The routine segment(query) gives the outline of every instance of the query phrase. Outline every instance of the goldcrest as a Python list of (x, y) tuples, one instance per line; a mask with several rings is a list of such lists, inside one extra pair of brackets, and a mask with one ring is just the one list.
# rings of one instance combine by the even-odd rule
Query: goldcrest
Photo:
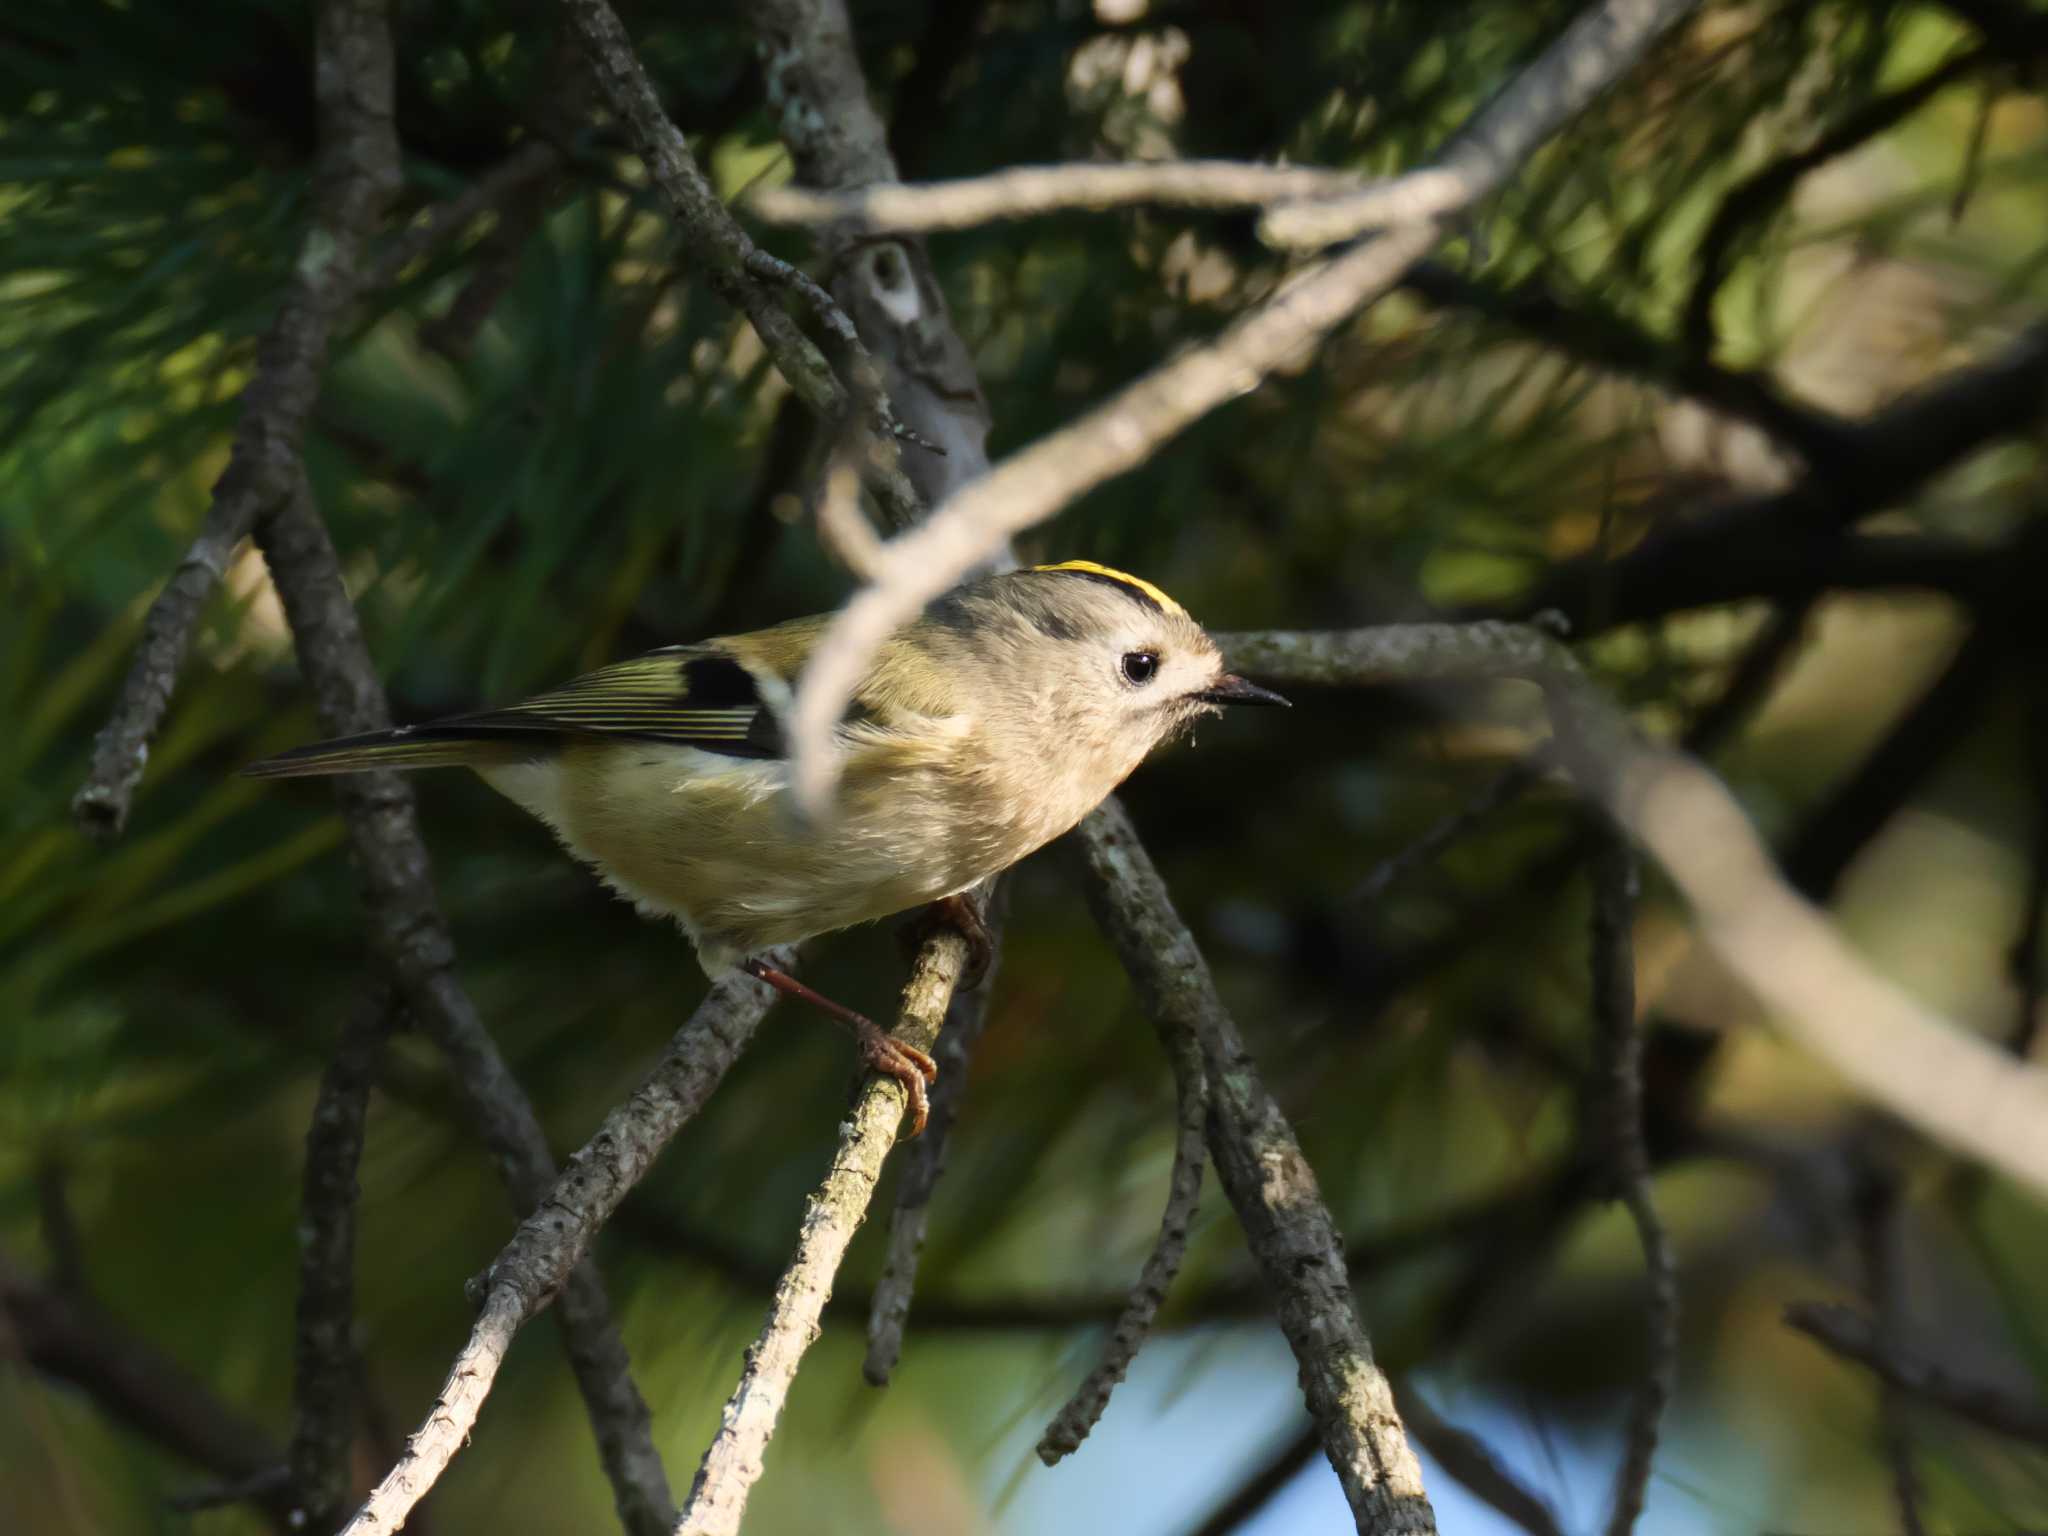
[(799, 673), (830, 616), (802, 618), (759, 631), (655, 650), (511, 706), (297, 748), (243, 770), (263, 778), (464, 765), (546, 824), (571, 853), (644, 912), (676, 918), (714, 979), (736, 967), (821, 1006), (856, 1030), (869, 1064), (905, 1082), (918, 1130), (934, 1064), (855, 1013), (819, 997), (759, 958), (771, 948), (959, 895), (1075, 826), (1158, 745), (1225, 703), (1285, 704), (1278, 695), (1226, 672), (1216, 645), (1184, 609), (1148, 581), (1086, 561), (1073, 561), (983, 577), (951, 591), (894, 634), (871, 663), (837, 732), (843, 773), (832, 814), (810, 821), (794, 813), (781, 723)]

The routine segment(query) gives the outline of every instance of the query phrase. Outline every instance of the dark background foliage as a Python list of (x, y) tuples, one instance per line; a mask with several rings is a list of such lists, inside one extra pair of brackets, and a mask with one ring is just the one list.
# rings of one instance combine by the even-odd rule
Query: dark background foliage
[[(1562, 606), (1591, 666), (1655, 734), (1692, 736), (1874, 965), (1975, 1028), (2030, 1046), (2042, 883), (2041, 431), (1964, 438), (1924, 474), (1871, 488), (1840, 425), (1989, 355), (2048, 309), (2047, 13), (2016, 4), (1785, 3), (1712, 4), (1534, 162), (1414, 281), (1319, 352), (1031, 535), (1026, 552), (1142, 570), (1216, 628), (1312, 627)], [(251, 785), (232, 769), (316, 732), (259, 556), (244, 553), (213, 606), (122, 842), (90, 845), (65, 815), (149, 596), (196, 530), (307, 210), (313, 143), (310, 10), (293, 0), (15, 0), (0, 19), (0, 1156), (0, 1235), (10, 1264), (76, 1288), (275, 1440), (288, 1412), (298, 1153), (316, 1075), (367, 986), (355, 893), (327, 787)], [(1127, 796), (1357, 1250), (1364, 1312), (1386, 1361), (1589, 1525), (1640, 1352), (1638, 1252), (1578, 1150), (1588, 1062), (1583, 811), (1548, 786), (1512, 800), (1364, 902), (1367, 872), (1478, 795), (1541, 731), (1511, 688), (1304, 696), (1290, 715), (1221, 721), (1139, 773)], [(819, 446), (744, 325), (694, 278), (615, 125), (576, 119), (563, 173), (363, 302), (339, 339), (308, 443), (309, 470), (401, 719), (500, 700), (633, 650), (823, 609), (846, 591), (800, 509)], [(1188, 1529), (1298, 1436), (1298, 1413), (1229, 1210), (1212, 1197), (1159, 1342), (1078, 1461), (1047, 1473), (1027, 1453), (1149, 1243), (1172, 1134), (1172, 1081), (1108, 951), (1050, 854), (1021, 871), (994, 1010), (935, 1217), (905, 1371), (882, 1398), (857, 1381), (858, 1321), (880, 1234), (862, 1237), (755, 1504), (754, 1528), (867, 1530)], [(2048, 1230), (2038, 1204), (1881, 1125), (1765, 1029), (1653, 884), (1636, 933), (1652, 1033), (1648, 1130), (1685, 1277), (1682, 1378), (1646, 1530), (1873, 1530), (1897, 1523), (1870, 1380), (1779, 1326), (1784, 1301), (1861, 1294), (1850, 1185), (1875, 1167), (1901, 1191), (1890, 1231), (1912, 1338), (2019, 1393), (2048, 1390)], [(1416, 164), (1577, 11), (1548, 0), (884, 4), (854, 7), (860, 47), (907, 180), (1055, 160), (1206, 155), (1392, 171)], [(674, 1476), (687, 1477), (838, 1127), (851, 1059), (834, 1033), (782, 1012), (599, 1245)], [(564, 1151), (628, 1088), (704, 988), (686, 945), (609, 898), (518, 813), (467, 778), (427, 776), (419, 790), (465, 980)], [(1244, 218), (1130, 210), (935, 237), (936, 265), (989, 395), (997, 454), (1035, 438), (1268, 292), (1283, 270)], [(366, 1473), (430, 1394), (467, 1318), (460, 1285), (508, 1232), (507, 1209), (426, 1045), (400, 1035), (375, 1085), (360, 1254)], [(553, 6), (406, 2), (398, 7), (403, 210), (459, 191), (532, 134), (561, 135)], [(210, 1473), (102, 1415), (90, 1387), (37, 1373), (19, 1322), (0, 1354), (0, 1478), (19, 1530), (249, 1528), (251, 1511), (166, 1512)], [(556, 1354), (528, 1341), (430, 1510), (441, 1529), (534, 1529), (603, 1518), (607, 1499)], [(718, 8), (620, 7), (675, 119), (726, 196), (788, 173), (744, 26)], [(2042, 1456), (1919, 1410), (1916, 1457), (1933, 1528), (2009, 1531), (2048, 1521)], [(1701, 539), (1676, 570), (1626, 553), (1800, 476), (1819, 489), (1755, 536)], [(880, 929), (820, 943), (810, 972), (828, 992), (884, 1007), (901, 961)], [(1312, 1463), (1273, 1528), (1341, 1528)], [(448, 311), (488, 268), (505, 286), (470, 338)], [(767, 248), (802, 262), (802, 235), (766, 230)]]

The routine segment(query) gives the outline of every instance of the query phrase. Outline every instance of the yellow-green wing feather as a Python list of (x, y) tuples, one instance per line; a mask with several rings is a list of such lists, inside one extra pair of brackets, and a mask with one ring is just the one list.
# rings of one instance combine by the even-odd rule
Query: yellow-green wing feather
[[(509, 762), (549, 752), (569, 738), (610, 736), (687, 745), (734, 756), (760, 758), (780, 755), (780, 735), (773, 711), (762, 702), (757, 675), (780, 678), (781, 670), (750, 657), (744, 662), (722, 643), (661, 650), (601, 669), (534, 698), (497, 709), (297, 748), (243, 769), (254, 777), (280, 777)], [(799, 666), (803, 647), (775, 646), (777, 660)]]

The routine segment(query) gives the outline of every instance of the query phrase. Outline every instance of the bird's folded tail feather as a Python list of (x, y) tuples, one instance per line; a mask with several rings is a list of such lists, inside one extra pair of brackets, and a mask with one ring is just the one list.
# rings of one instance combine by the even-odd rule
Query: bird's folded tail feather
[(258, 778), (281, 778), (343, 774), (387, 769), (400, 771), (455, 766), (479, 767), (513, 762), (535, 756), (539, 745), (530, 733), (457, 725), (432, 725), (392, 729), (309, 744), (242, 767), (242, 775)]

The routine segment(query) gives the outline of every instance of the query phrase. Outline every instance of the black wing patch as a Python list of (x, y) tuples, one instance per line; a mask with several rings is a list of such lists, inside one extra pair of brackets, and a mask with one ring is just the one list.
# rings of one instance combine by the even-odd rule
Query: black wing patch
[(772, 712), (762, 701), (755, 680), (740, 663), (725, 652), (676, 647), (605, 667), (554, 690), (510, 706), (444, 721), (421, 730), (474, 731), (478, 736), (535, 733), (606, 736), (685, 745), (736, 757), (769, 758), (781, 755), (781, 734)]

